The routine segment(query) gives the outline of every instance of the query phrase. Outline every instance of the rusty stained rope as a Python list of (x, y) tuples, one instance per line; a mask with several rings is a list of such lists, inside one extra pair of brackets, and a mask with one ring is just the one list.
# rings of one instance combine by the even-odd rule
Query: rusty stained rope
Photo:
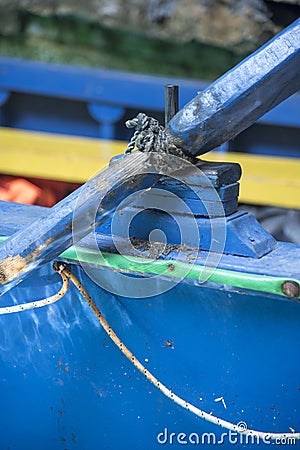
[(107, 334), (114, 343), (121, 351), (126, 358), (161, 392), (168, 398), (178, 405), (200, 418), (226, 429), (245, 435), (256, 437), (264, 440), (264, 441), (291, 439), (300, 439), (300, 433), (280, 433), (264, 432), (248, 429), (239, 430), (239, 424), (234, 424), (215, 416), (200, 409), (182, 398), (173, 392), (154, 376), (135, 356), (125, 345), (110, 326), (95, 303), (79, 280), (77, 278), (67, 267), (59, 263), (55, 263), (54, 268), (61, 276), (65, 283), (66, 278), (72, 281), (72, 282), (86, 301)]

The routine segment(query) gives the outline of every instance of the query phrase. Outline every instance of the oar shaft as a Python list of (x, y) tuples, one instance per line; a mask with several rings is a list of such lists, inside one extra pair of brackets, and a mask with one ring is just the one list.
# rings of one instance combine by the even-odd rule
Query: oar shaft
[(220, 78), (199, 94), (177, 113), (169, 123), (169, 130), (178, 145), (195, 156), (206, 152), (233, 138), (278, 104), (300, 89), (300, 18), (281, 33)]
[[(147, 188), (154, 184), (155, 178), (152, 174), (144, 175), (145, 165), (149, 160), (149, 154), (136, 152), (118, 161), (101, 173), (97, 175), (52, 208), (31, 224), (13, 235), (0, 245), (0, 295), (4, 293), (15, 286), (44, 264), (54, 259), (62, 252), (91, 232), (95, 225), (99, 225), (109, 218), (119, 203), (131, 193), (140, 188)], [(97, 210), (103, 197), (102, 209)], [(73, 232), (74, 226), (76, 231), (75, 236)]]

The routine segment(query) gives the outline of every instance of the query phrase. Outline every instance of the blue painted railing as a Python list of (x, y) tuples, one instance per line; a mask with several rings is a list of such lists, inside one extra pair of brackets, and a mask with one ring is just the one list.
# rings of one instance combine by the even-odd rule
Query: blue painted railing
[[(180, 85), (180, 108), (193, 98), (196, 94), (207, 86), (207, 82), (195, 80), (191, 81), (169, 77), (158, 77), (105, 70), (27, 61), (10, 58), (0, 58), (0, 125), (23, 129), (102, 138), (128, 140), (132, 132), (124, 127), (124, 122), (141, 111), (154, 116), (163, 122), (163, 87), (167, 82)], [(281, 154), (285, 156), (299, 156), (300, 118), (300, 95), (296, 94), (288, 99), (261, 118), (258, 123), (242, 133), (234, 140), (224, 147), (232, 151), (243, 151), (257, 153)]]
[(25, 129), (38, 130), (94, 137), (109, 138), (126, 138), (132, 133), (127, 131), (124, 137), (117, 126), (120, 121), (124, 122), (126, 114), (130, 117), (137, 112), (142, 110), (153, 114), (162, 113), (164, 107), (163, 86), (169, 82), (179, 84), (181, 88), (180, 97), (181, 107), (197, 94), (196, 93), (208, 84), (204, 82), (189, 81), (166, 77), (158, 77), (97, 69), (40, 63), (9, 58), (0, 58), (0, 103), (3, 107), (2, 125)]

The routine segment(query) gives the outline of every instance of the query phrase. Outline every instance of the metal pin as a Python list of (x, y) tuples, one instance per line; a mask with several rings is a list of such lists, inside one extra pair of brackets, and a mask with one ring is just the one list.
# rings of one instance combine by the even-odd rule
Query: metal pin
[(165, 117), (165, 128), (173, 117), (178, 111), (179, 96), (178, 91), (178, 85), (175, 85), (169, 84), (164, 86), (164, 95)]

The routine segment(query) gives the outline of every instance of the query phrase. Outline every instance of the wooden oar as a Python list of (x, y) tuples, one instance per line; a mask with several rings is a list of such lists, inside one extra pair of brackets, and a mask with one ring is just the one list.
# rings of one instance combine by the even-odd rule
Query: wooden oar
[(278, 104), (300, 89), (300, 18), (258, 50), (213, 83), (197, 96), (177, 113), (169, 123), (169, 132), (175, 139), (177, 145), (194, 155), (199, 155), (207, 152), (212, 149), (233, 138)]
[[(33, 221), (30, 225), (13, 235), (0, 246), (0, 294), (4, 293), (19, 283), (41, 266), (54, 259), (63, 251), (92, 231), (95, 226), (99, 225), (109, 218), (119, 203), (130, 194), (139, 189), (147, 188), (155, 183), (156, 178), (152, 172), (156, 169), (153, 154), (142, 153), (138, 151), (115, 162), (105, 170), (97, 175), (45, 213), (37, 220)], [(74, 226), (77, 231), (73, 233)]]
[[(178, 145), (194, 155), (201, 154), (231, 138), (250, 125), (262, 115), (300, 88), (300, 18), (279, 35), (214, 83), (175, 115), (169, 124), (169, 131)], [(56, 257), (91, 231), (96, 224), (100, 224), (112, 214), (119, 201), (139, 188), (146, 188), (152, 186), (156, 180), (152, 175), (141, 175), (151, 155), (136, 152), (119, 161), (98, 175), (47, 212), (44, 216), (11, 237), (0, 246), (0, 295), (15, 286), (35, 270)], [(109, 191), (105, 201), (105, 207), (95, 215), (95, 208)], [(73, 238), (72, 234), (74, 211), (77, 231)], [(128, 177), (133, 177), (129, 183)]]

